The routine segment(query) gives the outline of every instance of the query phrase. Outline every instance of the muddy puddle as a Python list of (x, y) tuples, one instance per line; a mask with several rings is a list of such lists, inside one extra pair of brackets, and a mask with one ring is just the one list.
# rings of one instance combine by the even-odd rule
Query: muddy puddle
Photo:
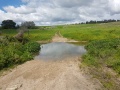
[(78, 57), (86, 53), (86, 51), (84, 47), (84, 45), (77, 45), (69, 43), (59, 42), (52, 42), (54, 43), (43, 44), (41, 45), (41, 49), (39, 53), (40, 54), (36, 56), (35, 59), (36, 60), (40, 60), (38, 59), (43, 60), (61, 60), (65, 58), (71, 57), (75, 57), (78, 56)]

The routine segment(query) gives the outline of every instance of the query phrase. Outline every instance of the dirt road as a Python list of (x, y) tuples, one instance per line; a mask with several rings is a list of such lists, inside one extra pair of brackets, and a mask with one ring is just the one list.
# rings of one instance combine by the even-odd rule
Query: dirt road
[[(49, 61), (35, 60), (29, 61), (23, 64), (18, 66), (15, 68), (10, 72), (7, 75), (3, 76), (0, 77), (0, 90), (100, 90), (100, 85), (99, 81), (95, 80), (91, 77), (90, 76), (85, 74), (84, 71), (83, 71), (79, 68), (80, 64), (80, 57), (74, 57), (72, 58), (67, 58), (63, 60), (59, 61)], [(57, 37), (60, 39), (58, 41), (62, 38), (62, 40), (67, 40), (62, 37), (55, 36), (55, 37), (52, 39), (57, 40)]]
[(79, 42), (71, 39), (64, 38), (60, 33), (61, 32), (57, 32), (53, 38), (52, 37), (52, 42)]

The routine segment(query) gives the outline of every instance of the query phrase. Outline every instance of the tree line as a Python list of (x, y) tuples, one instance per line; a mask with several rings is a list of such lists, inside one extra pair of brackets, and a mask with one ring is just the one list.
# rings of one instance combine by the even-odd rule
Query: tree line
[(35, 23), (32, 21), (26, 21), (21, 23), (21, 25), (15, 24), (17, 23), (12, 20), (3, 20), (1, 24), (1, 28), (4, 29), (17, 29), (21, 27), (24, 27), (28, 29), (32, 29), (33, 27), (33, 29), (36, 28)]
[(120, 22), (120, 20), (110, 19), (106, 20), (104, 20), (98, 21), (94, 20), (86, 21), (85, 23), (83, 22), (79, 24), (94, 24), (101, 23), (105, 23), (116, 22)]

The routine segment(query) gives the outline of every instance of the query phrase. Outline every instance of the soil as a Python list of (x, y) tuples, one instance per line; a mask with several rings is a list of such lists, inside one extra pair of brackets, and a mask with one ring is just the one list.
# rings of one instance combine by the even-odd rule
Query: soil
[(52, 42), (78, 42), (80, 41), (76, 41), (71, 39), (64, 38), (60, 33), (59, 31), (58, 34), (57, 32), (53, 38), (52, 37)]
[[(29, 61), (23, 64), (18, 66), (12, 70), (7, 74), (3, 76), (0, 77), (0, 90), (101, 90), (101, 88), (102, 86), (100, 82), (89, 75), (85, 74), (83, 70), (81, 69), (80, 68), (81, 63), (80, 65), (81, 58), (79, 57), (76, 57), (72, 58), (67, 58), (63, 60), (55, 61), (51, 61), (35, 60)], [(52, 41), (55, 42), (62, 42), (71, 41), (67, 39), (60, 36), (56, 34), (53, 38)]]

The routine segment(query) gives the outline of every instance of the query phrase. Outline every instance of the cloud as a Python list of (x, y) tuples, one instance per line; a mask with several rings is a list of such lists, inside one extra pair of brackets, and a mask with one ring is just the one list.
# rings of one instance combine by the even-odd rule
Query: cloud
[(56, 5), (62, 7), (68, 7), (66, 8), (76, 7), (89, 5), (95, 0), (55, 0), (54, 3)]
[(12, 6), (8, 6), (3, 8), (6, 12), (17, 13), (21, 14), (25, 14), (34, 13), (36, 10), (33, 8), (23, 5), (20, 5), (22, 6), (15, 8), (17, 7)]
[(21, 1), (25, 3), (31, 1), (29, 0), (23, 0)]
[(118, 0), (23, 0), (21, 1), (25, 4), (18, 6), (20, 7), (11, 6), (11, 5), (3, 7), (4, 11), (0, 9), (0, 14), (1, 16), (0, 21), (4, 20), (5, 19), (11, 19), (17, 22), (29, 21), (33, 21), (38, 25), (49, 25), (60, 24), (73, 23), (86, 21), (93, 20), (113, 19), (120, 19), (119, 14), (120, 16), (120, 10), (119, 5), (120, 7), (120, 1)]
[(120, 13), (120, 0), (109, 0), (109, 7), (111, 11), (112, 14), (116, 14)]

